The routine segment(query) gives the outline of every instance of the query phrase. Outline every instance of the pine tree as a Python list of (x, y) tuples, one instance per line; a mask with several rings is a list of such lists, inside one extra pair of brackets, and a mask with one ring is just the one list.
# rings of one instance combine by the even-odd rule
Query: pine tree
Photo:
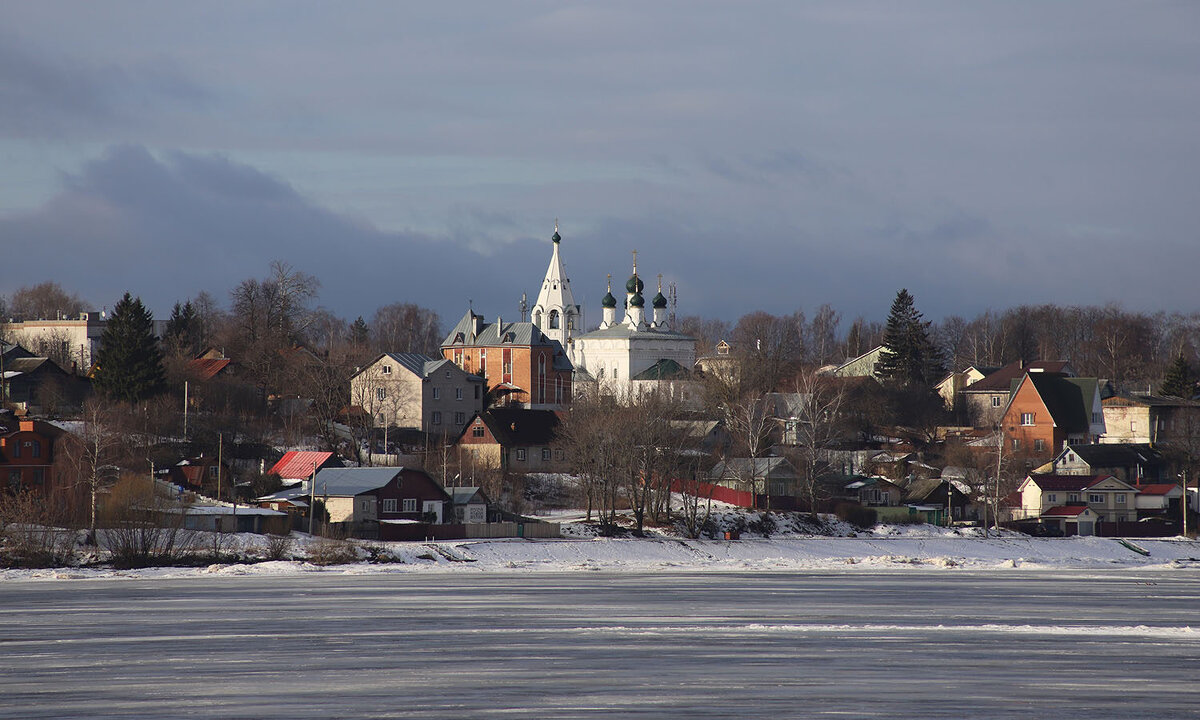
[(177, 301), (174, 305), (164, 331), (164, 342), (171, 349), (183, 355), (194, 356), (199, 353), (200, 334), (199, 319), (192, 302), (188, 301), (181, 306)]
[(94, 384), (97, 390), (110, 399), (135, 403), (157, 394), (165, 389), (165, 378), (161, 351), (153, 331), (153, 317), (138, 298), (132, 298), (128, 292), (116, 305), (101, 338), (101, 348), (97, 354)]
[(1186, 399), (1191, 399), (1195, 393), (1196, 385), (1196, 378), (1190, 365), (1184, 356), (1180, 354), (1167, 371), (1158, 394)]
[(357, 347), (362, 347), (366, 345), (369, 337), (369, 330), (368, 326), (360, 314), (351, 326), (350, 331), (350, 341)]
[(884, 338), (884, 348), (876, 365), (876, 373), (885, 380), (899, 385), (930, 387), (940, 380), (944, 371), (941, 353), (929, 336), (930, 322), (924, 321), (921, 313), (916, 310), (913, 298), (905, 288), (897, 293), (888, 317)]

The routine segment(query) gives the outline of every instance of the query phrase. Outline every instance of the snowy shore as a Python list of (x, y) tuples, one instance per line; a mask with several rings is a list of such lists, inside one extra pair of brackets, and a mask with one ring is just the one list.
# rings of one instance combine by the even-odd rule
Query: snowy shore
[[(374, 560), (320, 566), (305, 559), (311, 539), (301, 536), (295, 541), (294, 560), (121, 570), (102, 567), (0, 570), (0, 580), (63, 580), (96, 578), (185, 577), (221, 575), (294, 575), (314, 572), (352, 574), (387, 573), (571, 572), (590, 571), (629, 572), (748, 572), (867, 571), (942, 568), (948, 570), (1058, 569), (1200, 571), (1200, 541), (1179, 538), (1122, 540), (1096, 537), (1034, 538), (1012, 534), (998, 538), (927, 528), (921, 531), (886, 531), (852, 537), (807, 537), (781, 536), (730, 541), (660, 538), (640, 539), (592, 538), (552, 540), (495, 540), (366, 544)], [(235, 538), (245, 554), (251, 555), (261, 536), (241, 535)]]

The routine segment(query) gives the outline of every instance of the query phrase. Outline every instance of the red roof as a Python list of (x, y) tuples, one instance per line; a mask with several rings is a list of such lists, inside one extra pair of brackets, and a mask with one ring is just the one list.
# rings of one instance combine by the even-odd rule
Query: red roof
[(200, 380), (208, 380), (215, 376), (225, 369), (232, 361), (228, 358), (202, 358), (190, 360), (188, 366), (189, 372)]
[(1085, 512), (1089, 509), (1087, 505), (1070, 505), (1066, 506), (1056, 506), (1042, 513), (1041, 517), (1075, 517)]
[(1146, 495), (1166, 495), (1175, 489), (1179, 489), (1179, 485), (1172, 483), (1167, 483), (1163, 484), (1149, 484), (1136, 486), (1140, 493)]
[(299, 451), (289, 451), (272, 467), (268, 474), (276, 474), (282, 479), (289, 480), (304, 479), (308, 478), (319, 468), (333, 456), (333, 452)]

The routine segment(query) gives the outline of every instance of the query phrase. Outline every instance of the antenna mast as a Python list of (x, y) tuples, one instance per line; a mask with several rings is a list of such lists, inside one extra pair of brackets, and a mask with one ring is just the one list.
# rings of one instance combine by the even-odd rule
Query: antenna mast
[(523, 292), (521, 297), (520, 306), (519, 304), (521, 322), (525, 322), (527, 318), (528, 307), (526, 293)]

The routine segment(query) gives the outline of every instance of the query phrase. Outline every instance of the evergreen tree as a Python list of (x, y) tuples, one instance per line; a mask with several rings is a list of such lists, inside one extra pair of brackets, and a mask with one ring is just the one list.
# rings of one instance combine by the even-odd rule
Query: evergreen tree
[(941, 379), (944, 369), (941, 353), (930, 337), (930, 322), (924, 321), (921, 313), (916, 310), (913, 298), (905, 288), (898, 292), (888, 317), (884, 338), (884, 348), (876, 365), (876, 372), (885, 380), (899, 385), (931, 387)]
[(169, 348), (180, 354), (191, 357), (199, 353), (200, 335), (200, 320), (191, 302), (188, 301), (182, 305), (175, 303), (165, 328), (164, 341)]
[(366, 345), (369, 338), (369, 330), (368, 326), (360, 314), (351, 326), (350, 331), (350, 341), (357, 347), (362, 347)]
[(1192, 368), (1184, 356), (1180, 354), (1168, 370), (1159, 389), (1159, 394), (1186, 399), (1191, 399), (1195, 393), (1196, 381)]
[(135, 403), (157, 394), (165, 389), (165, 378), (161, 351), (153, 331), (153, 317), (138, 298), (131, 298), (128, 292), (116, 305), (101, 338), (101, 347), (96, 357), (94, 384), (97, 390), (110, 399)]

